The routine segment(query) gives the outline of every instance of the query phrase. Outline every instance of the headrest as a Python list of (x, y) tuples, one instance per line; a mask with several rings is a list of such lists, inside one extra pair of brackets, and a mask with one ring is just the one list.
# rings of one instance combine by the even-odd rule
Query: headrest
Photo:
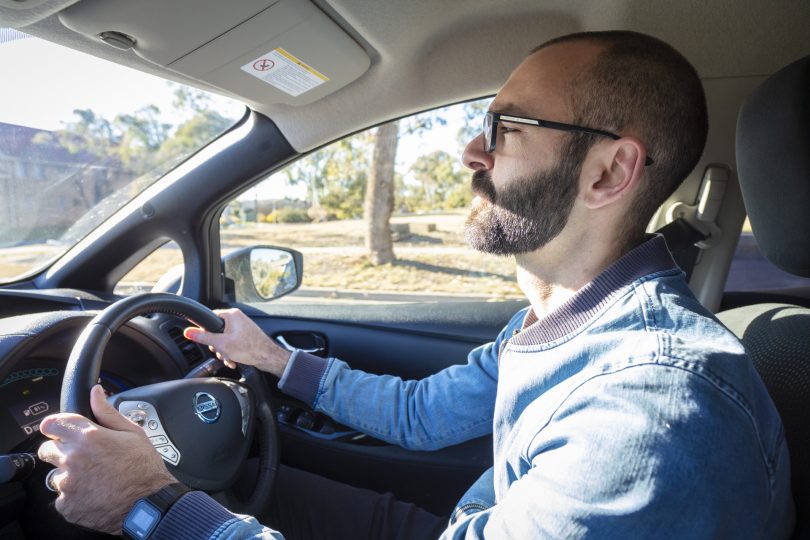
[(804, 277), (810, 277), (810, 55), (787, 66), (770, 77), (751, 94), (742, 107), (738, 118), (736, 136), (736, 160), (743, 197), (754, 235), (764, 256), (785, 271)]

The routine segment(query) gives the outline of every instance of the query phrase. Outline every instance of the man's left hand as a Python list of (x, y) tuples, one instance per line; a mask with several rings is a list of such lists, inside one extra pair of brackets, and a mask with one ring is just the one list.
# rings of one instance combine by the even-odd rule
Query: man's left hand
[(92, 529), (113, 534), (120, 534), (124, 518), (138, 499), (153, 493), (176, 481), (167, 470), (163, 461), (154, 449), (142, 428), (123, 416), (108, 403), (100, 384), (91, 389), (91, 407), (98, 423), (76, 414), (60, 413), (46, 417), (40, 424), (40, 432), (50, 439), (39, 447), (38, 456), (58, 468), (50, 483), (59, 493), (55, 506), (67, 521)]

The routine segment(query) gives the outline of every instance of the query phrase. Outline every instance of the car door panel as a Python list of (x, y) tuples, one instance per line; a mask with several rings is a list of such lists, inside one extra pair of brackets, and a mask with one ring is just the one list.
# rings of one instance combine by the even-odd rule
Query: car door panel
[[(404, 379), (420, 379), (454, 364), (464, 364), (471, 349), (494, 339), (522, 303), (506, 302), (502, 305), (471, 302), (452, 306), (421, 306), (421, 314), (412, 307), (390, 306), (382, 320), (371, 321), (368, 313), (361, 317), (356, 307), (351, 317), (341, 309), (323, 310), (320, 318), (312, 317), (313, 313), (304, 308), (298, 312), (306, 316), (294, 317), (285, 306), (272, 316), (247, 307), (254, 320), (269, 336), (311, 336), (311, 343), (325, 342), (326, 355), (343, 359), (353, 368), (372, 373), (396, 375)], [(340, 481), (382, 492), (391, 491), (400, 499), (410, 501), (438, 514), (449, 513), (458, 497), (492, 462), (492, 437), (484, 437), (432, 452), (412, 451), (378, 441), (329, 440), (310, 435), (293, 425), (280, 425), (283, 463)]]
[(340, 358), (354, 368), (374, 373), (397, 375), (405, 379), (417, 379), (425, 377), (451, 365), (465, 363), (468, 354), (473, 348), (493, 340), (514, 314), (526, 306), (528, 302), (511, 300), (500, 302), (464, 302), (441, 304), (421, 304), (374, 306), (329, 305), (315, 306), (296, 306), (268, 303), (258, 307), (245, 304), (237, 304), (269, 335), (308, 332), (321, 333), (328, 341), (328, 356)]
[(492, 437), (484, 437), (436, 451), (426, 452), (407, 450), (393, 445), (369, 446), (317, 439), (284, 425), (280, 429), (282, 463), (348, 484), (373, 490), (381, 493), (392, 492), (400, 500), (411, 502), (438, 515), (448, 515), (459, 498), (478, 476), (492, 464)]

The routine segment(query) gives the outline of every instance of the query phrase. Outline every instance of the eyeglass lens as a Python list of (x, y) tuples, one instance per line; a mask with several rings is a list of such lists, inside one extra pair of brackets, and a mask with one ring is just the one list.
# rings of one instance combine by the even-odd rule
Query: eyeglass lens
[(484, 141), (484, 152), (490, 152), (494, 149), (491, 148), (492, 144), (492, 131), (493, 115), (490, 113), (486, 113), (484, 117), (483, 127)]

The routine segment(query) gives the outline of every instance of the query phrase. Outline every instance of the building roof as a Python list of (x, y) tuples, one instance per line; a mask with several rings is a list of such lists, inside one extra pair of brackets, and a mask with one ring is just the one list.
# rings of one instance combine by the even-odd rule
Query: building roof
[(39, 134), (52, 134), (52, 131), (44, 130), (0, 122), (0, 155), (30, 161), (42, 161), (58, 163), (83, 164), (98, 160), (93, 154), (86, 152), (71, 153), (67, 149), (60, 145), (45, 141), (34, 142), (35, 137)]

